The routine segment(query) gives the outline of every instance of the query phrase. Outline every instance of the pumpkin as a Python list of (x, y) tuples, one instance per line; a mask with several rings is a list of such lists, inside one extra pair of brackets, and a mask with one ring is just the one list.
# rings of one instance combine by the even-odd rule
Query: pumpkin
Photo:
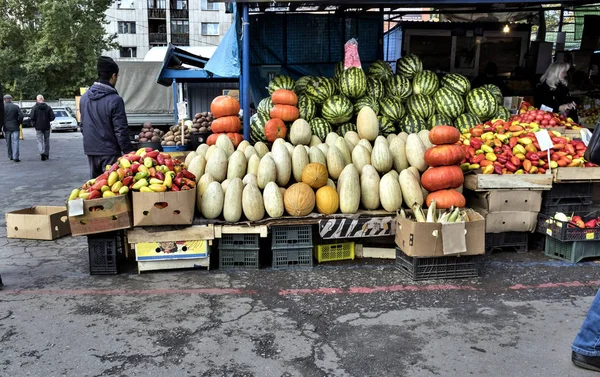
[(323, 186), (317, 190), (316, 195), (316, 204), (318, 212), (322, 214), (329, 215), (334, 213), (338, 211), (339, 205), (339, 196), (335, 188), (328, 186)]
[(271, 97), (273, 104), (278, 105), (287, 105), (296, 106), (298, 103), (298, 98), (296, 94), (291, 90), (279, 89), (274, 91)]
[(284, 197), (284, 205), (287, 212), (292, 216), (306, 216), (313, 211), (315, 204), (315, 195), (312, 188), (308, 185), (304, 183), (297, 183), (290, 186), (286, 191)]
[(328, 174), (327, 168), (323, 164), (314, 162), (306, 165), (302, 172), (301, 181), (314, 189), (319, 189), (327, 184)]
[(213, 134), (209, 136), (206, 141), (206, 144), (209, 146), (215, 145), (217, 138), (221, 135), (219, 134)]
[(464, 183), (464, 174), (461, 168), (455, 164), (451, 166), (443, 166), (431, 168), (424, 172), (421, 177), (421, 183), (424, 188), (430, 192), (459, 187)]
[(269, 120), (265, 125), (265, 130), (264, 128), (266, 138), (269, 142), (273, 142), (279, 138), (285, 138), (287, 134), (287, 128), (283, 120), (276, 118)]
[(238, 133), (227, 133), (228, 138), (232, 141), (233, 145), (233, 146), (237, 148), (242, 141), (244, 140), (244, 136), (242, 134)]
[(453, 144), (457, 143), (460, 139), (460, 133), (458, 129), (452, 126), (440, 125), (442, 126), (436, 126), (431, 129), (429, 133), (429, 140), (432, 144), (437, 145)]
[(434, 192), (429, 194), (426, 199), (426, 203), (429, 208), (432, 201), (435, 200), (437, 209), (445, 209), (450, 208), (453, 206), (462, 208), (466, 206), (466, 202), (465, 198), (462, 194), (457, 191), (453, 189), (443, 190)]
[(455, 165), (460, 164), (465, 158), (465, 153), (462, 147), (458, 145), (438, 145), (434, 147), (429, 149), (425, 152), (424, 159), (427, 165), (434, 167), (440, 166), (444, 166)]
[(232, 97), (225, 95), (214, 98), (210, 106), (211, 112), (215, 118), (219, 118), (229, 116), (237, 115), (240, 110), (240, 105), (239, 101)]
[(270, 117), (280, 119), (286, 122), (293, 122), (299, 118), (299, 110), (295, 106), (287, 105), (275, 105), (270, 112)]
[(241, 122), (238, 116), (227, 116), (216, 119), (212, 122), (211, 127), (212, 132), (217, 133), (236, 133), (241, 131)]

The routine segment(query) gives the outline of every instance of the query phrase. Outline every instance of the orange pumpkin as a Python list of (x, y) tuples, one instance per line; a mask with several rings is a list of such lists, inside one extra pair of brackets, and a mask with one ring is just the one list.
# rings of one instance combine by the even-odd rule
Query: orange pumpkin
[(461, 168), (455, 164), (451, 166), (443, 166), (430, 168), (423, 173), (421, 177), (421, 184), (426, 190), (431, 192), (446, 189), (460, 187), (464, 182), (464, 174)]
[(286, 122), (293, 122), (299, 118), (299, 111), (297, 107), (289, 105), (275, 105), (270, 111), (270, 117), (273, 119), (280, 119)]
[(296, 106), (298, 102), (298, 98), (296, 94), (291, 90), (279, 89), (274, 91), (271, 97), (273, 104), (278, 105), (287, 105)]
[(327, 184), (328, 177), (328, 173), (327, 169), (323, 164), (319, 163), (308, 163), (304, 168), (302, 172), (302, 182), (307, 184), (314, 189), (319, 189)]
[(322, 214), (328, 215), (337, 212), (339, 205), (339, 196), (336, 190), (329, 186), (323, 186), (317, 190), (316, 195), (316, 204), (318, 212)]
[(241, 122), (238, 116), (234, 115), (235, 116), (228, 116), (219, 118), (214, 120), (211, 125), (211, 128), (214, 133), (236, 133), (241, 131)]
[(434, 192), (429, 194), (426, 199), (426, 203), (428, 207), (431, 205), (432, 200), (435, 200), (437, 209), (445, 209), (450, 208), (453, 206), (462, 208), (466, 206), (466, 202), (465, 198), (462, 194), (457, 191), (453, 189), (443, 190)]
[(456, 144), (452, 145), (438, 145), (428, 149), (425, 153), (424, 158), (425, 162), (430, 166), (436, 167), (437, 166), (446, 166), (460, 164), (465, 158), (465, 152), (461, 146)]
[(216, 144), (216, 142), (217, 138), (221, 135), (218, 133), (214, 133), (207, 138), (206, 143), (207, 145), (211, 146)]
[(234, 98), (230, 96), (222, 95), (214, 98), (211, 104), (211, 112), (215, 118), (219, 118), (227, 116), (237, 115), (240, 110), (240, 105), (239, 101)]
[(228, 138), (231, 140), (235, 148), (237, 148), (237, 147), (244, 139), (243, 135), (239, 133), (227, 133)]
[(460, 133), (458, 129), (452, 126), (440, 125), (442, 126), (436, 126), (431, 129), (429, 133), (429, 139), (432, 144), (437, 145), (453, 144), (457, 143), (460, 139)]
[(284, 205), (287, 212), (292, 216), (305, 216), (309, 214), (313, 211), (315, 204), (315, 195), (313, 189), (308, 185), (304, 183), (297, 183), (292, 185), (286, 190), (284, 198)]
[(264, 131), (266, 139), (270, 142), (274, 142), (278, 138), (285, 138), (287, 134), (287, 128), (284, 122), (280, 119), (275, 118), (269, 120), (265, 125)]

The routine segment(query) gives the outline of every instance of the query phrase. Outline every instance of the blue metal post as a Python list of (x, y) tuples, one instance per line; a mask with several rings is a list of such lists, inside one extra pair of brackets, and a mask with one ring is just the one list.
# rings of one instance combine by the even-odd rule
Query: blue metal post
[(173, 79), (172, 86), (173, 90), (174, 112), (174, 123), (175, 125), (178, 124), (178, 112), (177, 108), (178, 98), (177, 100), (178, 95), (177, 84), (176, 79)]
[(249, 8), (249, 3), (243, 3), (242, 6), (242, 60), (241, 83), (241, 94), (243, 113), (243, 120), (244, 140), (250, 140), (250, 86), (249, 82), (250, 72), (250, 51)]

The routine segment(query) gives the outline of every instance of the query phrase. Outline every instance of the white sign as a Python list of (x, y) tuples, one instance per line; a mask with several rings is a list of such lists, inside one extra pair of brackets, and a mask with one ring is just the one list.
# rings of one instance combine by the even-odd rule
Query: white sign
[(70, 200), (68, 203), (68, 212), (69, 216), (73, 217), (82, 215), (84, 214), (83, 199), (79, 198), (78, 199)]
[(549, 112), (553, 112), (553, 108), (551, 108), (545, 105), (542, 105), (540, 108), (540, 110)]
[(543, 129), (535, 133), (535, 135), (537, 139), (541, 151), (545, 151), (554, 148), (554, 146), (549, 134), (547, 130)]
[(178, 115), (178, 119), (180, 120), (184, 120), (188, 119), (187, 104), (186, 100), (181, 102), (178, 102), (177, 107)]
[(580, 131), (580, 132), (582, 139), (582, 140), (586, 147), (587, 147), (589, 143), (592, 136), (592, 132), (588, 129), (586, 128), (582, 128)]

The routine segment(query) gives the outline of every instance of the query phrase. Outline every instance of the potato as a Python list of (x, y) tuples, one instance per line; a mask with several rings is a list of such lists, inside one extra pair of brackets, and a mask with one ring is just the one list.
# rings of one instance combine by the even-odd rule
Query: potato
[(143, 143), (148, 142), (148, 139), (146, 138), (141, 138), (140, 137), (139, 142)]
[(169, 141), (165, 143), (167, 144), (165, 145), (170, 146), (175, 146), (175, 142), (173, 141)]
[(160, 141), (160, 137), (156, 136), (153, 136), (151, 139), (152, 142), (158, 142)]

